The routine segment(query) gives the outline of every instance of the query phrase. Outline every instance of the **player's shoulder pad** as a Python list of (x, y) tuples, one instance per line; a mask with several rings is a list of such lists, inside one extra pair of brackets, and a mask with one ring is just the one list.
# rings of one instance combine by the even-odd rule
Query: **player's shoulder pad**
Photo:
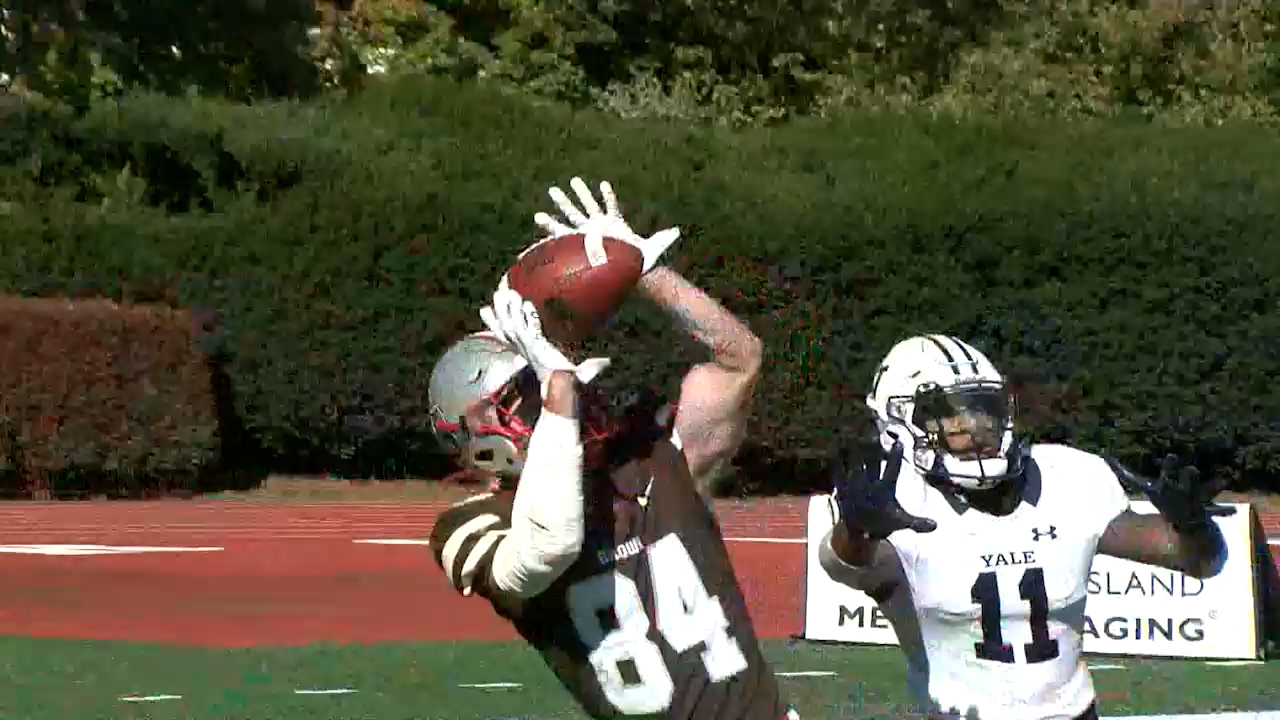
[(1120, 480), (1102, 456), (1064, 444), (1044, 443), (1031, 445), (1030, 456), (1040, 474), (1044, 488), (1052, 492), (1064, 492), (1088, 502), (1090, 497), (1096, 497), (1124, 492)]
[(1106, 463), (1102, 456), (1069, 445), (1058, 443), (1037, 443), (1032, 445), (1030, 452), (1033, 459), (1055, 465), (1079, 467), (1099, 466), (1106, 467)]

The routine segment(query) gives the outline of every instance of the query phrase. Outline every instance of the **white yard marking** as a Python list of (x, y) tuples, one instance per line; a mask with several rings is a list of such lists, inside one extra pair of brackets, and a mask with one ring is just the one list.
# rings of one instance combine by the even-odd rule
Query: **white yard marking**
[(485, 689), (499, 689), (520, 688), (524, 686), (520, 683), (504, 682), (494, 682), (492, 683), (469, 683), (459, 684), (458, 687), (462, 688)]
[(1230, 660), (1228, 661), (1212, 661), (1206, 662), (1207, 665), (1216, 666), (1228, 667), (1252, 665), (1259, 665), (1264, 663), (1260, 660)]
[[(808, 540), (804, 538), (743, 537), (726, 537), (725, 542), (779, 544), (805, 544)], [(385, 538), (383, 539), (358, 539), (352, 541), (361, 544), (408, 545), (429, 545), (429, 540), (411, 539)], [(1280, 539), (1267, 541), (1270, 546), (1280, 546)]]
[(295, 689), (293, 693), (300, 695), (336, 695), (357, 693), (357, 690), (350, 688), (336, 688), (332, 689)]
[(786, 672), (777, 672), (774, 674), (778, 677), (825, 677), (836, 676), (837, 673), (830, 671), (790, 671)]
[(225, 550), (221, 547), (187, 547), (165, 546), (121, 546), (86, 544), (0, 544), (0, 553), (58, 556), (109, 555), (175, 552), (215, 552)]
[[(727, 537), (725, 542), (784, 544), (803, 544), (807, 542), (804, 538), (778, 538), (756, 537)], [(351, 542), (358, 544), (393, 545), (430, 545), (430, 540), (393, 538), (383, 538), (379, 539), (356, 539)]]
[(129, 702), (153, 702), (157, 701), (181, 699), (182, 695), (171, 695), (163, 694), (161, 695), (135, 696), (124, 696), (119, 698), (120, 701)]
[(1197, 714), (1158, 715), (1112, 716), (1104, 716), (1104, 720), (1280, 720), (1280, 711), (1268, 711), (1246, 712), (1232, 712)]
[[(808, 539), (802, 538), (741, 537), (726, 537), (724, 541), (732, 543), (798, 544), (805, 544)], [(383, 538), (381, 539), (360, 539), (352, 540), (355, 544), (407, 545), (430, 545), (429, 540), (415, 539)], [(1280, 546), (1280, 540), (1268, 540), (1269, 546)]]
[(1109, 664), (1099, 664), (1097, 665), (1089, 665), (1089, 670), (1123, 670), (1127, 669), (1125, 665)]

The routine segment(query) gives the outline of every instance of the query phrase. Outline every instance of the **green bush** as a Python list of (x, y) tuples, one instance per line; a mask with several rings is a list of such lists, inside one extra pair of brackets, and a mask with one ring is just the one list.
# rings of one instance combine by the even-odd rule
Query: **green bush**
[[(25, 294), (98, 294), (126, 300), (141, 292), (166, 295), (177, 305), (217, 309), (224, 321), (214, 349), (223, 354), (245, 429), (280, 463), (382, 476), (440, 470), (427, 429), (426, 383), (434, 356), (462, 332), (479, 327), (475, 310), (516, 252), (534, 236), (531, 214), (546, 207), (545, 188), (575, 175), (613, 180), (639, 230), (682, 224), (675, 264), (749, 320), (770, 352), (740, 476), (748, 490), (821, 484), (821, 457), (861, 419), (857, 408), (877, 359), (902, 335), (925, 331), (960, 334), (985, 349), (1026, 387), (1028, 431), (1139, 460), (1178, 450), (1247, 484), (1280, 467), (1276, 345), (1280, 340), (1277, 225), (1279, 139), (1259, 128), (1165, 129), (1121, 121), (1075, 124), (876, 113), (739, 132), (615, 118), (442, 80), (383, 82), (345, 100), (241, 106), (136, 96), (69, 122), (59, 136), (32, 139), (24, 152), (60, 155), (63, 172), (35, 173), (30, 158), (15, 160), (1, 176), (13, 187), (0, 234), (0, 290)], [(700, 356), (663, 317), (636, 301), (594, 349), (616, 358), (607, 385), (653, 381), (673, 391), (681, 369)]]

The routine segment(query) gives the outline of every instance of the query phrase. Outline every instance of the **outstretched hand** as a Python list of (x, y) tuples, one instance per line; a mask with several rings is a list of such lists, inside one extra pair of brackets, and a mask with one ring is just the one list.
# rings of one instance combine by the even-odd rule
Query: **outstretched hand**
[(641, 252), (643, 259), (642, 273), (647, 273), (655, 267), (663, 255), (680, 236), (680, 228), (672, 227), (659, 231), (648, 237), (639, 236), (623, 218), (618, 201), (610, 183), (606, 181), (600, 183), (600, 194), (604, 204), (603, 210), (582, 178), (574, 177), (569, 184), (577, 196), (581, 207), (577, 207), (562, 189), (556, 186), (549, 188), (548, 193), (553, 202), (564, 216), (563, 221), (544, 212), (535, 213), (534, 222), (552, 237), (574, 233), (595, 234), (622, 240), (634, 246)]
[(877, 441), (844, 446), (839, 452), (833, 464), (833, 481), (834, 497), (839, 508), (841, 520), (852, 535), (882, 540), (897, 531), (905, 529), (917, 532), (930, 532), (936, 529), (936, 522), (930, 519), (914, 516), (903, 509), (896, 498), (897, 480), (903, 460), (903, 446), (897, 440), (887, 455)]
[(1202, 482), (1197, 468), (1192, 465), (1184, 465), (1178, 456), (1170, 453), (1163, 460), (1158, 478), (1150, 478), (1135, 474), (1112, 457), (1107, 457), (1105, 461), (1125, 486), (1142, 491), (1161, 514), (1179, 531), (1201, 527), (1214, 517), (1234, 515), (1235, 507), (1214, 505), (1213, 500), (1225, 486), (1225, 480)]

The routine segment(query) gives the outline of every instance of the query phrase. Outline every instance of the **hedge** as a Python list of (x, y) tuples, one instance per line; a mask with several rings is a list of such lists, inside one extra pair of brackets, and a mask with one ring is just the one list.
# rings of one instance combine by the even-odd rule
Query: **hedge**
[(43, 489), (59, 495), (82, 492), (134, 494), (149, 480), (163, 477), (171, 488), (192, 488), (202, 473), (215, 467), (219, 454), (217, 405), (209, 366), (195, 344), (197, 333), (190, 314), (163, 307), (122, 307), (109, 302), (0, 298), (0, 431), (0, 479), (7, 494)]
[[(1205, 469), (1230, 473), (1239, 486), (1260, 483), (1280, 466), (1280, 396), (1271, 380), (1280, 373), (1278, 210), (1280, 138), (1248, 125), (1173, 130), (1123, 122), (1064, 124), (875, 113), (740, 132), (618, 119), (441, 80), (381, 82), (347, 99), (248, 106), (137, 96), (75, 120), (10, 122), (6, 130), (11, 164), (0, 177), (12, 191), (0, 237), (0, 292), (170, 298), (178, 306), (217, 309), (225, 321), (211, 348), (224, 356), (239, 419), (275, 465), (383, 476), (443, 472), (427, 429), (426, 384), (433, 359), (450, 340), (479, 325), (475, 313), (501, 270), (534, 235), (531, 214), (546, 207), (545, 188), (575, 175), (612, 180), (639, 230), (682, 225), (675, 264), (750, 321), (768, 345), (768, 365), (740, 465), (743, 491), (819, 486), (829, 445), (865, 418), (858, 409), (876, 360), (902, 335), (925, 331), (959, 334), (986, 350), (1023, 384), (1029, 433), (1114, 452), (1146, 469), (1165, 451), (1192, 452)], [(701, 356), (663, 317), (636, 301), (594, 348), (615, 358), (607, 384), (653, 382), (674, 391), (680, 370)]]

